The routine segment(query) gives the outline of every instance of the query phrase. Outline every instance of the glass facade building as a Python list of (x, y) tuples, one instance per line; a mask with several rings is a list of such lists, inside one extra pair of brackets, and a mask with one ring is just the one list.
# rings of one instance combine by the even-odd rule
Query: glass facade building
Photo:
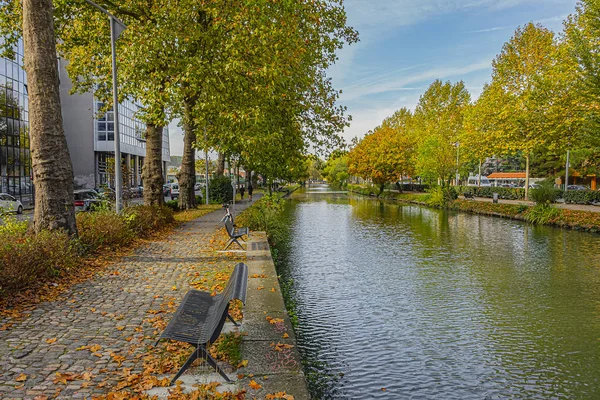
[[(59, 59), (59, 73), (63, 124), (73, 168), (75, 189), (92, 188), (111, 184), (113, 178), (107, 165), (114, 164), (114, 114), (112, 110), (102, 113), (105, 108), (103, 103), (97, 101), (91, 93), (71, 94), (72, 84), (65, 70), (67, 60)], [(20, 42), (14, 49), (15, 59), (0, 58), (0, 193), (7, 193), (19, 199), (25, 207), (33, 206), (34, 198), (33, 175), (31, 161), (28, 111), (27, 77), (23, 68), (23, 46)], [(145, 126), (136, 116), (141, 105), (129, 101), (123, 101), (119, 106), (119, 119), (121, 150), (123, 163), (128, 166), (130, 185), (135, 186), (142, 184), (141, 173), (145, 157), (146, 145), (144, 140)], [(162, 161), (166, 176), (166, 163), (170, 160), (169, 133), (166, 127), (163, 133)]]
[(15, 48), (15, 59), (0, 58), (0, 192), (10, 194), (19, 199), (26, 206), (33, 205), (33, 192), (31, 160), (29, 146), (28, 104), (27, 91), (27, 80), (23, 66), (23, 47), (21, 41)]

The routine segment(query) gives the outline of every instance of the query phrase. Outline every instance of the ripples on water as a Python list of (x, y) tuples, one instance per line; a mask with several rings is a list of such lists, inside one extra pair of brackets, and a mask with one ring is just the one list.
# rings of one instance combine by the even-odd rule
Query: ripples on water
[(280, 272), (293, 280), (292, 294), (299, 320), (298, 339), (313, 397), (327, 399), (405, 399), (600, 398), (600, 236), (524, 224), (495, 218), (445, 212), (412, 206), (384, 205), (378, 201), (354, 198), (325, 201), (298, 202), (292, 205), (293, 231), (288, 262)]

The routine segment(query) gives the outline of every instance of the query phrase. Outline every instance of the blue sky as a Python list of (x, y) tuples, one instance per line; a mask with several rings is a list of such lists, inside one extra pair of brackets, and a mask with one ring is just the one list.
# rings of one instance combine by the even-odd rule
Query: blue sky
[(435, 79), (449, 80), (453, 82), (463, 80), (471, 93), (473, 100), (478, 97), (485, 82), (489, 82), (491, 75), (491, 62), (500, 51), (503, 44), (511, 38), (516, 28), (531, 21), (538, 22), (556, 32), (562, 31), (562, 21), (574, 11), (577, 0), (345, 0), (349, 24), (359, 31), (361, 42), (345, 48), (339, 54), (339, 62), (329, 71), (335, 87), (343, 91), (339, 104), (346, 105), (354, 120), (342, 135), (348, 140), (355, 136), (362, 137), (368, 130), (376, 127), (385, 118), (401, 107), (415, 108), (420, 96)]
[[(369, 130), (380, 124), (383, 119), (402, 107), (414, 108), (420, 96), (435, 79), (449, 80), (453, 82), (464, 80), (474, 100), (478, 97), (484, 83), (490, 81), (492, 60), (500, 51), (504, 43), (510, 39), (517, 27), (531, 21), (538, 22), (556, 32), (561, 31), (563, 19), (575, 10), (576, 0), (345, 0), (349, 24), (359, 31), (361, 42), (345, 47), (339, 54), (339, 61), (328, 71), (336, 88), (343, 91), (339, 103), (346, 106), (354, 119), (343, 135), (348, 141), (355, 136), (362, 137)], [(171, 155), (182, 155), (182, 131), (175, 124), (171, 124)]]

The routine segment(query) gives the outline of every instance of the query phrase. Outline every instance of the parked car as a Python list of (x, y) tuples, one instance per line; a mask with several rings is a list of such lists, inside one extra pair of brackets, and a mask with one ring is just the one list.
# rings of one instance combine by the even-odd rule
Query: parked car
[(171, 184), (167, 184), (169, 183), (163, 185), (163, 196), (166, 197), (170, 195), (170, 192)]
[(129, 189), (130, 198), (138, 198), (143, 196), (143, 188), (142, 186), (138, 186), (136, 187), (132, 187)]
[(177, 183), (173, 183), (170, 187), (170, 196), (171, 200), (174, 200), (178, 198), (179, 194), (179, 186)]
[(567, 188), (567, 190), (571, 190), (575, 191), (580, 190), (591, 190), (587, 187), (582, 185), (568, 185)]
[(76, 212), (83, 211), (89, 211), (95, 206), (101, 205), (104, 200), (100, 194), (94, 190), (88, 189), (74, 191), (74, 204)]
[(513, 183), (507, 183), (500, 185), (500, 187), (509, 188), (519, 188), (519, 186), (517, 184)]
[(10, 194), (0, 193), (0, 212), (15, 212), (20, 215), (23, 211), (23, 206), (21, 202)]

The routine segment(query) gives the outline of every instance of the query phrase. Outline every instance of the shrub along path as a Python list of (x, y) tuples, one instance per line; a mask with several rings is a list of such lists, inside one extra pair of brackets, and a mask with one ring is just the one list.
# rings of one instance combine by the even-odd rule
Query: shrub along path
[[(168, 379), (163, 377), (176, 371), (190, 351), (180, 345), (162, 344), (156, 349), (150, 347), (159, 335), (186, 292), (192, 288), (217, 291), (221, 290), (233, 266), (245, 257), (239, 253), (216, 253), (224, 246), (225, 234), (223, 229), (215, 231), (224, 212), (219, 210), (196, 220), (182, 224), (166, 237), (143, 245), (89, 281), (75, 285), (54, 301), (41, 303), (24, 318), (16, 321), (6, 317), (0, 321), (0, 398), (8, 399), (33, 398), (91, 398), (124, 389), (142, 392), (154, 386), (163, 386)], [(247, 207), (249, 203), (245, 201), (236, 206), (236, 213)]]
[[(579, 211), (600, 212), (600, 206), (578, 204), (564, 203), (556, 203), (553, 205), (560, 209)], [(517, 200), (499, 199), (499, 204), (511, 204), (533, 206), (536, 204), (532, 201), (521, 200)], [(493, 202), (492, 198), (475, 197), (475, 201), (488, 202)], [(459, 198), (464, 199), (464, 196), (460, 195), (459, 194)]]

